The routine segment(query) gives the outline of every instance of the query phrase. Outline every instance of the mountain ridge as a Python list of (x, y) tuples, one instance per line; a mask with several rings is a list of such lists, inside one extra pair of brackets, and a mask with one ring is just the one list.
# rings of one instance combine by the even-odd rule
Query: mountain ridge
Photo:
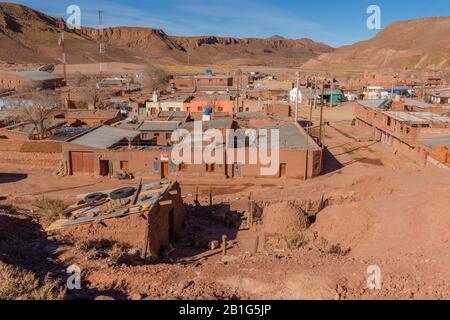
[(376, 35), (368, 40), (361, 41), (351, 45), (342, 46), (332, 52), (323, 54), (318, 57), (312, 59), (302, 66), (307, 69), (330, 69), (337, 63), (344, 67), (350, 68), (356, 66), (369, 69), (376, 68), (419, 69), (429, 69), (450, 68), (450, 16), (421, 18), (413, 20), (403, 20), (395, 22), (384, 28)]
[[(102, 29), (102, 33), (97, 29), (82, 27), (81, 30), (70, 30), (65, 34), (66, 53), (68, 63), (85, 63), (101, 61), (142, 62), (158, 59), (163, 63), (176, 64), (184, 64), (188, 61), (194, 64), (210, 63), (215, 64), (223, 63), (278, 65), (299, 65), (320, 54), (330, 52), (332, 48), (324, 44), (315, 42), (310, 39), (293, 40), (289, 39), (273, 39), (241, 38), (210, 36), (199, 36), (187, 37), (167, 35), (162, 29), (139, 27), (114, 27)], [(60, 50), (56, 44), (58, 37), (58, 19), (45, 14), (20, 4), (8, 3), (0, 3), (0, 39), (5, 45), (0, 48), (0, 60), (18, 63), (43, 63), (56, 62), (60, 54)], [(99, 42), (107, 44), (107, 52), (105, 56), (99, 55)]]

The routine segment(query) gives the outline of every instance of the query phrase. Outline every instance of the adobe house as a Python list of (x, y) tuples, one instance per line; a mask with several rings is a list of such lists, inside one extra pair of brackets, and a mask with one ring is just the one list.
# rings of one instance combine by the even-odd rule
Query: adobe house
[(67, 111), (59, 114), (55, 116), (55, 119), (61, 119), (66, 120), (69, 126), (76, 127), (96, 127), (100, 125), (110, 125), (119, 121), (123, 118), (122, 117), (120, 110), (75, 110), (71, 111)]
[[(218, 178), (261, 177), (262, 165), (241, 163), (235, 146), (235, 161), (227, 163), (226, 152), (222, 163), (206, 163), (203, 159), (201, 164), (174, 164), (171, 160), (173, 146), (154, 146), (146, 144), (140, 138), (141, 133), (136, 130), (128, 130), (103, 126), (86, 134), (73, 138), (63, 145), (63, 153), (67, 174), (85, 174), (99, 176), (111, 176), (121, 172), (130, 172), (136, 175), (150, 176), (161, 178), (201, 177)], [(312, 178), (321, 174), (323, 163), (323, 151), (307, 133), (297, 124), (283, 124), (276, 128), (280, 128), (280, 163), (272, 177), (300, 179), (305, 177)], [(203, 131), (210, 129), (220, 130), (225, 138), (228, 129), (238, 129), (238, 124), (234, 121), (209, 121), (203, 122)], [(187, 123), (179, 126), (189, 131), (194, 129), (193, 123)], [(192, 158), (198, 152), (203, 153), (203, 149), (199, 150), (193, 149)], [(248, 154), (248, 147), (243, 147), (243, 151)], [(202, 146), (210, 143), (202, 142)]]
[(232, 115), (234, 112), (235, 100), (229, 95), (203, 95), (194, 98), (187, 101), (183, 105), (183, 111), (194, 113), (203, 113), (206, 108), (211, 108), (212, 114), (217, 113), (227, 113)]
[(142, 116), (153, 117), (162, 111), (171, 112), (175, 111), (177, 112), (181, 111), (185, 111), (183, 108), (184, 104), (192, 98), (190, 97), (178, 96), (176, 97), (171, 97), (159, 98), (158, 101), (147, 101), (145, 104), (145, 108), (139, 106), (139, 115)]
[(41, 71), (20, 71), (16, 72), (0, 72), (0, 88), (14, 90), (19, 91), (23, 89), (29, 89), (33, 88), (45, 90), (54, 89), (64, 86), (64, 78), (47, 72)]
[[(179, 166), (179, 170), (174, 174), (178, 177), (189, 177), (187, 176), (222, 178), (254, 178), (258, 177), (304, 179), (305, 177), (312, 178), (320, 175), (323, 167), (323, 151), (310, 136), (309, 137), (302, 127), (297, 124), (287, 123), (272, 127), (266, 126), (246, 127), (254, 129), (279, 129), (280, 136), (279, 165), (273, 175), (269, 176), (262, 176), (262, 167), (268, 167), (260, 164), (249, 164), (248, 161), (241, 163), (238, 157), (239, 152), (245, 153), (245, 158), (249, 160), (249, 146), (234, 146), (234, 159), (231, 164), (227, 159), (227, 152), (225, 143), (223, 147), (225, 150), (222, 163), (182, 164)], [(195, 157), (195, 149), (194, 151), (193, 158)]]
[(436, 104), (450, 104), (450, 88), (448, 89), (446, 89), (436, 90), (426, 95), (426, 98), (428, 102)]
[(219, 90), (224, 90), (233, 86), (233, 77), (224, 75), (217, 75), (205, 74), (207, 75), (185, 76), (175, 76), (171, 79), (170, 84), (173, 89), (177, 91), (187, 91), (191, 92), (200, 91)]
[(101, 126), (69, 139), (64, 143), (62, 148), (65, 170), (67, 175), (113, 176), (117, 174), (126, 172), (135, 174), (139, 174), (161, 178), (166, 178), (178, 169), (169, 161), (171, 153), (172, 147), (159, 146), (155, 146), (150, 142), (141, 140), (141, 132), (137, 130), (132, 130), (105, 126)]
[(171, 138), (172, 132), (178, 128), (182, 123), (178, 121), (145, 121), (134, 123), (130, 123), (126, 121), (123, 121), (114, 125), (114, 127), (125, 129), (129, 129), (133, 130), (140, 131), (140, 140), (145, 143), (149, 145), (160, 146), (167, 146), (171, 144)]
[(418, 151), (421, 156), (423, 163), (426, 163), (430, 158), (450, 168), (450, 131), (441, 135), (429, 136), (422, 137), (418, 139)]
[(374, 100), (367, 100), (363, 101), (359, 101), (355, 107), (356, 125), (373, 129), (373, 137), (378, 140), (383, 144), (390, 146), (396, 152), (401, 153), (417, 163), (424, 164), (432, 150), (423, 146), (425, 144), (418, 142), (429, 137), (435, 138), (449, 135), (450, 122), (450, 118), (445, 116), (430, 112), (415, 112), (393, 111), (387, 111), (387, 107), (390, 105), (388, 101)]

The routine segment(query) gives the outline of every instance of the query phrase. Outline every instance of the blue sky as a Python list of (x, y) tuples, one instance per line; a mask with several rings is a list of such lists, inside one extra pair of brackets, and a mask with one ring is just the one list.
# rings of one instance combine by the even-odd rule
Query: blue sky
[(239, 37), (254, 37), (265, 38), (276, 34), (289, 38), (310, 38), (336, 47), (368, 39), (376, 34), (378, 30), (370, 30), (366, 27), (367, 7), (373, 3), (381, 7), (382, 28), (395, 21), (441, 15), (450, 15), (450, 0), (425, 1), (421, 0), (341, 0), (324, 0), (320, 1), (308, 0), (154, 0), (94, 0), (25, 0), (15, 2), (24, 4), (56, 17), (68, 17), (65, 13), (68, 5), (75, 4), (81, 7), (82, 15), (82, 25), (97, 27), (96, 10), (104, 10), (104, 26), (135, 26), (161, 28), (168, 34), (185, 36), (208, 35)]

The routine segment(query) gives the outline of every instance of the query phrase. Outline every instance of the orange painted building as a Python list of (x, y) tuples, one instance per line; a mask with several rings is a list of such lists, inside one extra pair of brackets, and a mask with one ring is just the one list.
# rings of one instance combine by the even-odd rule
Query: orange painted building
[(199, 97), (187, 102), (183, 103), (183, 110), (191, 113), (202, 112), (207, 108), (211, 108), (213, 113), (219, 112), (222, 113), (234, 114), (234, 101), (231, 97), (227, 96), (228, 97), (222, 97), (212, 96), (210, 97)]

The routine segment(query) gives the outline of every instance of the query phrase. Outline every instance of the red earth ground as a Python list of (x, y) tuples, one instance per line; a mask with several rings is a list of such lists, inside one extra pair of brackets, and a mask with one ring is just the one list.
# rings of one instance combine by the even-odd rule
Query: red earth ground
[[(303, 235), (307, 239), (301, 248), (271, 247), (254, 249), (256, 236), (261, 236), (265, 226), (258, 224), (251, 230), (230, 229), (208, 219), (208, 215), (190, 208), (185, 230), (175, 245), (176, 250), (160, 263), (145, 265), (128, 261), (121, 263), (111, 260), (111, 254), (100, 248), (88, 250), (74, 239), (48, 236), (43, 233), (34, 215), (30, 219), (28, 211), (12, 214), (0, 213), (0, 218), (8, 220), (12, 228), (4, 227), (0, 248), (6, 260), (32, 269), (39, 274), (44, 274), (50, 270), (64, 278), (64, 269), (71, 264), (77, 264), (82, 270), (83, 290), (68, 293), (68, 298), (94, 298), (99, 295), (108, 295), (120, 299), (408, 299), (450, 299), (450, 240), (448, 234), (450, 227), (450, 172), (432, 166), (422, 167), (393, 153), (385, 147), (368, 140), (353, 138), (366, 136), (364, 132), (337, 120), (333, 125), (337, 130), (327, 126), (325, 139), (331, 154), (327, 156), (325, 174), (318, 178), (306, 181), (269, 179), (247, 179), (228, 181), (180, 181), (186, 205), (193, 205), (196, 187), (200, 190), (200, 203), (207, 206), (212, 188), (214, 205), (229, 203), (232, 211), (243, 212), (247, 209), (247, 198), (251, 192), (257, 204), (263, 208), (272, 203), (288, 201), (301, 206), (308, 202), (316, 203), (323, 197), (328, 200), (326, 208), (319, 213), (315, 222)], [(58, 177), (48, 170), (22, 164), (0, 163), (1, 172), (10, 179), (0, 185), (0, 193), (17, 207), (31, 209), (33, 200), (41, 195), (73, 202), (76, 195), (98, 190), (110, 189), (124, 184), (115, 180), (86, 177)], [(220, 240), (223, 233), (234, 243), (225, 260), (219, 255), (207, 256), (207, 249), (192, 248), (192, 237), (202, 241)], [(380, 266), (382, 279), (381, 290), (368, 290), (367, 285), (367, 268), (373, 265)], [(15, 225), (19, 225), (24, 231), (17, 235)], [(198, 260), (191, 257), (200, 253)], [(20, 235), (26, 235), (26, 242)]]

